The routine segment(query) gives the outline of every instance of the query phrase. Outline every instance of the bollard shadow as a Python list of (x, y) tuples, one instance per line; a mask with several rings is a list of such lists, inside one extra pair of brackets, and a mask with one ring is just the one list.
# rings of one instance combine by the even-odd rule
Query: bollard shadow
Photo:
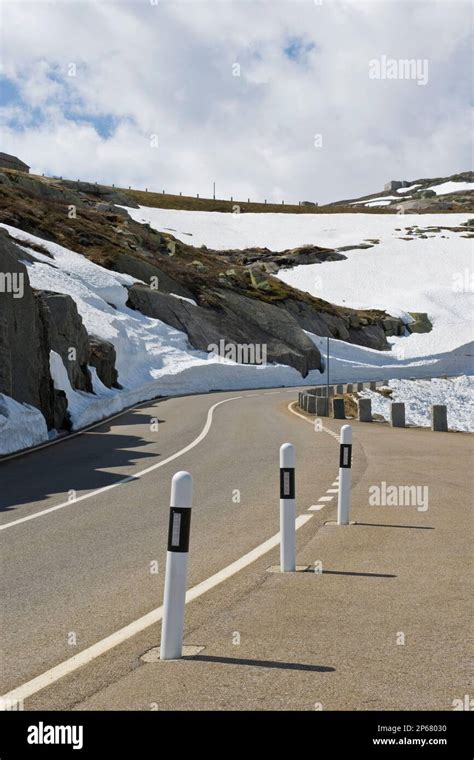
[(236, 658), (198, 654), (189, 658), (196, 661), (211, 662), (223, 664), (250, 666), (273, 669), (294, 670), (308, 672), (334, 672), (336, 668), (329, 666), (325, 666), (297, 663), (293, 663), (277, 661), (257, 660), (241, 658)]
[(406, 525), (383, 524), (365, 523), (356, 521), (355, 525), (367, 527), (373, 527), (396, 528), (411, 529), (428, 530), (434, 530), (434, 528), (430, 526)]
[[(346, 576), (364, 577), (385, 578), (394, 578), (398, 577), (395, 574), (379, 573), (362, 572), (344, 571), (327, 570), (323, 570), (321, 574), (326, 575), (328, 574)], [(309, 570), (306, 572), (314, 572), (314, 570)]]

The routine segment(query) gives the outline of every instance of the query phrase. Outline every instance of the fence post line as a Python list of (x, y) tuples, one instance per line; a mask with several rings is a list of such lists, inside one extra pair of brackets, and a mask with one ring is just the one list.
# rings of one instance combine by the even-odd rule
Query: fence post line
[(160, 660), (180, 659), (182, 655), (182, 646), (187, 575), (192, 498), (192, 489), (193, 483), (191, 474), (185, 471), (180, 471), (173, 476), (171, 486), (169, 526), (164, 595), (164, 606), (161, 636)]
[(349, 525), (350, 500), (351, 480), (352, 450), (352, 427), (349, 425), (342, 425), (340, 433), (340, 451), (339, 474), (339, 489), (338, 498), (337, 521), (338, 525)]
[(295, 515), (295, 449), (293, 445), (289, 443), (284, 443), (280, 448), (280, 568), (281, 572), (294, 572), (296, 568)]

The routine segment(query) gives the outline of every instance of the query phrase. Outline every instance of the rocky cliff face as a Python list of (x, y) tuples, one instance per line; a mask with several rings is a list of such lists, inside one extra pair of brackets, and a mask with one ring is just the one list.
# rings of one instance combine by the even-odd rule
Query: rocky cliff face
[(26, 267), (19, 261), (18, 248), (10, 242), (5, 234), (0, 234), (0, 271), (5, 278), (6, 286), (0, 294), (1, 307), (0, 312), (0, 392), (41, 409), (50, 428), (54, 425), (55, 394), (49, 368), (48, 331), (44, 305), (36, 296), (30, 285)]
[(0, 272), (2, 279), (0, 294), (0, 391), (20, 402), (31, 404), (42, 411), (49, 429), (70, 429), (67, 407), (67, 401), (64, 391), (55, 390), (50, 370), (50, 351), (54, 350), (61, 356), (72, 387), (77, 390), (92, 392), (91, 375), (87, 365), (96, 367), (98, 375), (104, 384), (111, 387), (117, 383), (117, 373), (115, 369), (115, 349), (107, 342), (88, 336), (74, 301), (70, 296), (46, 291), (36, 291), (31, 288), (27, 268), (22, 262), (27, 256), (2, 229), (0, 233)]
[(37, 298), (41, 301), (46, 322), (49, 348), (59, 354), (62, 358), (68, 374), (69, 380), (73, 388), (87, 392), (92, 392), (91, 376), (88, 367), (90, 352), (89, 338), (72, 298), (68, 295), (45, 291), (38, 291)]

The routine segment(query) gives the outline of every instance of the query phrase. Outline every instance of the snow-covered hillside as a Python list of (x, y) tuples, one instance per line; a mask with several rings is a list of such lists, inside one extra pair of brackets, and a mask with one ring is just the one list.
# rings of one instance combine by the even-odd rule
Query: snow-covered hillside
[[(397, 233), (396, 229), (417, 225), (421, 227), (438, 226), (456, 226), (468, 220), (472, 214), (421, 214), (334, 213), (328, 214), (228, 213), (172, 210), (142, 206), (138, 209), (127, 209), (132, 218), (140, 222), (148, 222), (156, 229), (170, 232), (182, 241), (195, 246), (206, 245), (217, 250), (254, 247), (267, 247), (274, 251), (281, 251), (309, 244), (334, 247), (360, 243), (365, 240), (392, 238), (404, 233)], [(467, 249), (470, 244), (464, 240)]]
[[(348, 382), (397, 377), (427, 377), (431, 375), (471, 373), (472, 351), (464, 346), (471, 338), (470, 283), (459, 291), (453, 285), (455, 276), (472, 270), (470, 242), (454, 233), (407, 241), (397, 239), (404, 234), (394, 229), (412, 224), (453, 226), (465, 221), (468, 215), (419, 216), (355, 215), (228, 214), (161, 210), (142, 207), (129, 213), (139, 221), (147, 221), (160, 230), (168, 230), (185, 242), (219, 249), (258, 246), (279, 250), (311, 243), (331, 247), (362, 243), (366, 239), (381, 240), (374, 248), (347, 252), (347, 260), (299, 267), (279, 273), (283, 280), (335, 303), (358, 307), (381, 307), (396, 315), (408, 311), (427, 311), (434, 324), (432, 333), (392, 339), (393, 351), (381, 352), (331, 339), (330, 382)], [(116, 347), (118, 378), (123, 390), (105, 388), (91, 367), (95, 395), (72, 389), (61, 358), (51, 351), (51, 373), (56, 387), (66, 392), (74, 430), (140, 401), (158, 396), (228, 389), (302, 385), (302, 378), (294, 368), (279, 365), (257, 366), (240, 365), (191, 348), (184, 333), (127, 307), (128, 286), (137, 280), (96, 265), (82, 255), (9, 226), (1, 224), (22, 242), (33, 262), (25, 260), (32, 287), (71, 295), (89, 333), (111, 342)], [(16, 431), (14, 436), (2, 436), (2, 454), (46, 440), (47, 432), (40, 413), (4, 397), (0, 398), (0, 431)], [(311, 371), (304, 382), (312, 385), (325, 381), (325, 373)], [(310, 335), (324, 356), (327, 339)], [(52, 255), (47, 257), (28, 246), (37, 242)]]
[[(169, 229), (181, 240), (218, 249), (265, 247), (278, 251), (307, 244), (337, 248), (366, 241), (380, 241), (371, 248), (344, 252), (347, 260), (300, 266), (280, 271), (279, 277), (288, 284), (334, 303), (356, 308), (383, 308), (396, 317), (408, 312), (427, 312), (434, 328), (430, 333), (390, 339), (394, 347), (392, 355), (382, 354), (384, 364), (396, 364), (398, 360), (427, 360), (461, 347), (473, 340), (473, 241), (452, 231), (426, 232), (426, 238), (403, 239), (409, 236), (405, 229), (415, 225), (422, 228), (439, 227), (455, 227), (468, 220), (468, 214), (417, 215), (339, 214), (294, 215), (290, 214), (228, 214), (175, 211), (142, 207), (129, 213), (137, 220), (148, 222), (157, 229)], [(462, 371), (470, 371), (468, 360)], [(369, 353), (362, 349), (370, 364)]]

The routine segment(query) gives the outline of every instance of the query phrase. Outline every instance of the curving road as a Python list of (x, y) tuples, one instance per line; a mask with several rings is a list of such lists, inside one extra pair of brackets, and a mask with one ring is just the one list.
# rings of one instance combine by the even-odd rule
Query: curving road
[[(289, 440), (297, 446), (297, 511), (301, 516), (297, 550), (301, 552), (328, 519), (334, 519), (334, 485), (338, 470), (337, 421), (327, 419), (321, 432), (287, 409), (298, 389), (268, 389), (165, 399), (127, 412), (80, 435), (60, 443), (1, 463), (0, 527), (1, 555), (1, 693), (24, 696), (26, 709), (68, 709), (86, 704), (87, 698), (135, 672), (143, 652), (159, 643), (157, 615), (122, 637), (120, 646), (104, 646), (104, 653), (82, 668), (74, 664), (52, 676), (50, 671), (158, 608), (162, 604), (171, 476), (178, 470), (187, 469), (195, 476), (188, 588), (197, 586), (266, 542), (278, 532), (279, 446)], [(362, 485), (375, 461), (383, 476), (384, 463), (392, 459), (402, 471), (438, 481), (443, 494), (443, 477), (433, 465), (441, 450), (458, 460), (467, 437), (460, 434), (434, 434), (418, 430), (391, 430), (385, 425), (355, 425), (353, 486)], [(229, 617), (234, 604), (251, 596), (262, 582), (261, 570), (279, 561), (275, 542), (256, 553), (260, 574), (234, 566), (231, 581), (220, 579), (219, 604), (229, 605)], [(429, 462), (406, 454), (428, 441), (431, 450)], [(193, 627), (210, 615), (196, 604)], [(98, 706), (116, 706), (115, 696)], [(24, 695), (17, 688), (30, 683)], [(307, 511), (323, 497), (316, 510)]]

